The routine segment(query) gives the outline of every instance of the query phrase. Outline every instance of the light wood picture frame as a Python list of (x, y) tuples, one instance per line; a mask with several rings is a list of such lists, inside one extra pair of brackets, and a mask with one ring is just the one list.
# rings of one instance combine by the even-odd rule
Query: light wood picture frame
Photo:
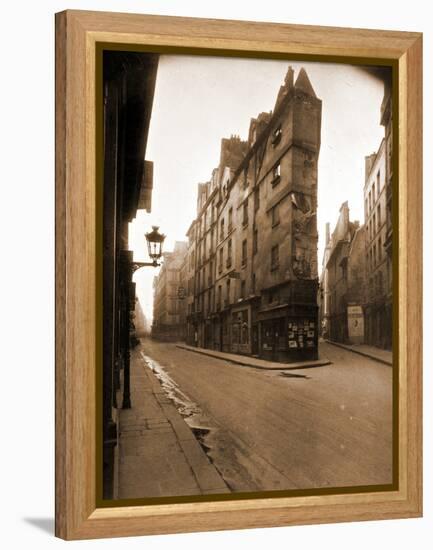
[[(422, 33), (338, 28), (69, 10), (56, 14), (56, 513), (56, 536), (67, 540), (140, 535), (415, 517), (422, 516), (422, 88)], [(398, 388), (396, 405), (398, 478), (394, 490), (379, 492), (363, 491), (247, 499), (216, 500), (123, 506), (100, 506), (98, 495), (98, 410), (100, 403), (96, 365), (102, 360), (97, 338), (101, 333), (102, 314), (98, 281), (101, 275), (99, 222), (102, 214), (98, 209), (96, 132), (99, 122), (96, 106), (97, 56), (102, 44), (117, 44), (129, 48), (223, 55), (344, 62), (389, 63), (393, 68), (397, 116), (398, 209), (394, 209), (393, 222), (398, 241), (398, 280), (394, 287), (398, 316), (394, 321), (398, 334), (395, 369)]]

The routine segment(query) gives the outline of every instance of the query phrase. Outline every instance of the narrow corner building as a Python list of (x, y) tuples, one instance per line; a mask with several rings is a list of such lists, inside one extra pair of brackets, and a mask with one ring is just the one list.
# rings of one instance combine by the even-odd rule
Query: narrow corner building
[(304, 69), (300, 69), (295, 82), (293, 69), (289, 67), (284, 83), (280, 88), (273, 111), (261, 113), (251, 120), (247, 142), (236, 136), (222, 140), (220, 162), (208, 182), (198, 185), (197, 215), (188, 232), (188, 287), (187, 338), (190, 343), (201, 347), (261, 357), (268, 360), (286, 362), (315, 359), (318, 355), (318, 333), (317, 210), (317, 171), (321, 130), (321, 104)]

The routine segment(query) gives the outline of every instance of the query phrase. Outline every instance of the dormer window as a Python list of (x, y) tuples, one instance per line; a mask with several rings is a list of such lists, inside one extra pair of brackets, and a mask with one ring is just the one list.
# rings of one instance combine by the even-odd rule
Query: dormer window
[(278, 145), (278, 144), (281, 140), (282, 134), (282, 129), (280, 124), (273, 132), (272, 137), (272, 141), (271, 139), (272, 144), (274, 147)]

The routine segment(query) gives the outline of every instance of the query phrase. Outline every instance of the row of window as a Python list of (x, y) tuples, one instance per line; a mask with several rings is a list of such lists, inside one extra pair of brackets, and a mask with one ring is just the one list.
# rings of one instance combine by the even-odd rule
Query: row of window
[[(225, 283), (226, 290), (224, 302), (222, 299), (222, 293), (223, 285), (219, 284), (217, 288), (217, 293), (215, 306), (218, 311), (223, 307), (227, 307), (231, 302), (232, 304), (231, 290), (232, 283), (230, 278), (228, 278)], [(279, 246), (277, 244), (271, 248), (271, 265), (270, 269), (273, 271), (279, 268)], [(240, 288), (239, 299), (246, 299), (246, 281), (244, 279), (240, 281)], [(204, 294), (197, 298), (197, 311), (204, 311)], [(254, 295), (256, 291), (256, 274), (253, 272), (251, 282), (251, 291)], [(246, 258), (247, 240), (243, 241), (243, 249), (246, 253), (242, 255)], [(209, 294), (208, 301), (209, 309), (211, 306), (211, 298), (212, 294)], [(205, 270), (204, 269), (202, 277), (204, 280), (205, 274)], [(200, 285), (200, 274), (197, 281)], [(208, 278), (212, 278), (210, 274)]]
[[(207, 241), (205, 240), (198, 248), (198, 265), (201, 265), (206, 259)], [(279, 203), (271, 209), (271, 218), (272, 228), (280, 223), (279, 209)], [(258, 233), (256, 227), (253, 231), (253, 253), (257, 253), (258, 241)], [(229, 239), (228, 244), (228, 257), (226, 266), (228, 269), (231, 265), (231, 261), (232, 239)], [(242, 265), (246, 265), (246, 239), (242, 245)], [(222, 219), (220, 226), (220, 239), (223, 240), (224, 236), (224, 219)], [(244, 203), (244, 223), (247, 223), (248, 219), (247, 203)], [(222, 271), (223, 264), (223, 248), (220, 248), (219, 255), (220, 253), (220, 260), (219, 264)], [(190, 269), (194, 270), (194, 252), (190, 256)], [(232, 216), (232, 208), (229, 209), (229, 231), (231, 230)], [(209, 253), (211, 253), (213, 248), (213, 234), (211, 234), (210, 248)]]
[[(217, 207), (213, 204), (203, 213), (202, 217), (197, 220), (196, 228), (197, 234), (198, 239), (206, 232), (207, 228), (213, 224), (216, 219), (217, 215)], [(194, 228), (191, 234), (191, 239), (194, 240)]]
[(382, 205), (378, 204), (376, 209), (372, 216), (372, 217), (370, 221), (366, 226), (367, 236), (369, 240), (372, 240), (380, 228), (382, 223), (381, 206)]
[(374, 276), (370, 277), (369, 282), (370, 296), (374, 295), (374, 294), (378, 295), (383, 293), (383, 273), (380, 269)]
[[(281, 167), (279, 163), (273, 168), (272, 175), (272, 185), (274, 186), (278, 184), (280, 180), (281, 172)], [(244, 202), (242, 208), (242, 225), (245, 226), (247, 225), (249, 220), (248, 211), (248, 206), (249, 202), (248, 197)], [(254, 190), (253, 198), (254, 202), (254, 211), (257, 211), (260, 207), (260, 187), (256, 186)], [(233, 226), (233, 209), (231, 206), (228, 212), (228, 233), (232, 230)], [(219, 241), (221, 242), (225, 237), (225, 220), (223, 217), (220, 222), (220, 230)]]
[(365, 200), (365, 208), (366, 216), (368, 216), (371, 212), (377, 199), (379, 198), (381, 188), (380, 185), (380, 169), (376, 176), (376, 181), (372, 183), (372, 186), (369, 192), (368, 196)]
[(382, 240), (380, 236), (377, 241), (369, 250), (367, 256), (369, 269), (372, 270), (382, 261), (383, 253), (383, 249)]
[(196, 289), (198, 293), (205, 288), (211, 286), (213, 281), (213, 262), (211, 261), (207, 270), (205, 266), (203, 269), (198, 271), (196, 275)]
[[(276, 245), (271, 248), (271, 270), (276, 270), (279, 266), (279, 245)], [(248, 243), (247, 239), (242, 240), (241, 257), (241, 265), (243, 268), (247, 266), (248, 260)], [(230, 238), (227, 243), (227, 253), (226, 268), (232, 267), (232, 239)], [(253, 255), (257, 253), (258, 249), (258, 229), (254, 228), (253, 232), (252, 251)], [(223, 271), (224, 247), (219, 248), (218, 272), (220, 273)], [(212, 261), (210, 265), (212, 266)]]

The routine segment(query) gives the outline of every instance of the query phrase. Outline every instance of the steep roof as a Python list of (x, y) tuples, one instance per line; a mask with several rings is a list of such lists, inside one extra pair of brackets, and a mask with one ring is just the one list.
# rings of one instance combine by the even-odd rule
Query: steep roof
[(298, 76), (295, 83), (295, 89), (302, 91), (308, 95), (310, 95), (313, 97), (317, 97), (312, 86), (307, 74), (304, 68), (301, 68), (298, 74)]

